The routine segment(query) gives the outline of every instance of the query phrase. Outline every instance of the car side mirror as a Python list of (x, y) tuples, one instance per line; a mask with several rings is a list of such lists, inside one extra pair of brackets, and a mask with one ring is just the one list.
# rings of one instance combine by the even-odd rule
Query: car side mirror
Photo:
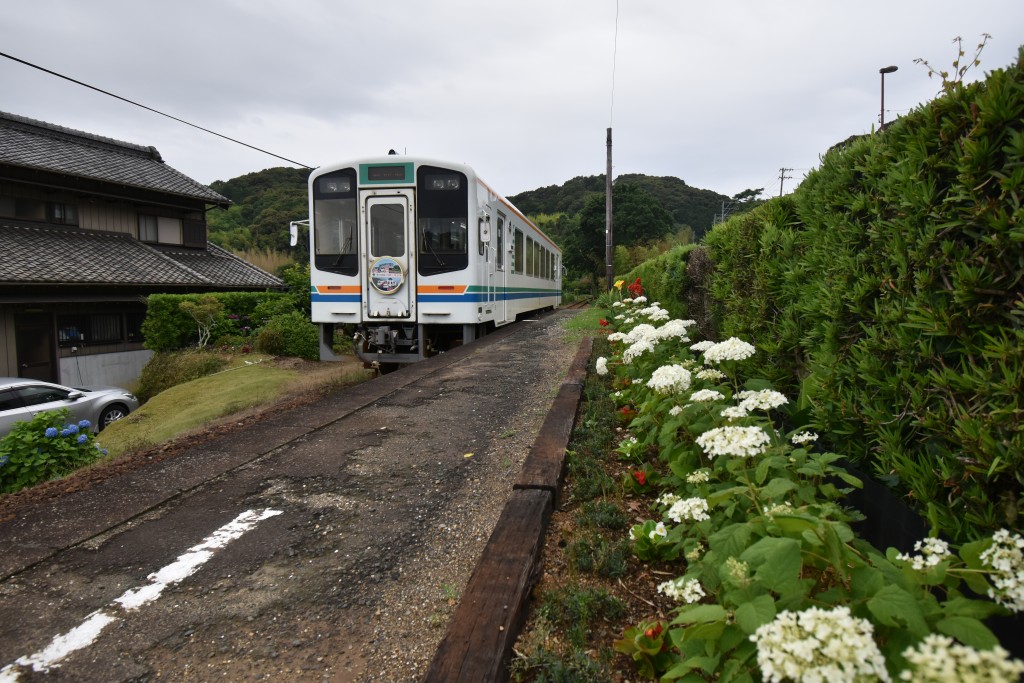
[(67, 394), (67, 399), (72, 401), (77, 400), (86, 395), (80, 391), (72, 391)]

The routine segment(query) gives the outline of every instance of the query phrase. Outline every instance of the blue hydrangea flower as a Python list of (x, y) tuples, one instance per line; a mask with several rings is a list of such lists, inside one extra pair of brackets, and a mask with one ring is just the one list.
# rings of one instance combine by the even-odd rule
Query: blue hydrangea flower
[(60, 436), (65, 437), (69, 436), (73, 433), (67, 428), (64, 429), (60, 431)]
[(48, 427), (44, 433), (45, 437), (50, 438), (54, 438), (58, 436), (58, 432), (57, 428), (53, 427)]
[(0, 467), (4, 466), (5, 465), (9, 462), (9, 456), (7, 455), (3, 455), (5, 456), (0, 456)]
[(67, 430), (69, 434), (76, 434), (80, 431), (78, 425), (73, 424), (70, 424), (66, 425), (66, 430)]
[(77, 426), (82, 430), (89, 429), (91, 426), (90, 420), (84, 419), (79, 422)]
[(82, 444), (84, 444), (88, 442), (88, 436), (85, 434), (80, 434), (77, 438), (77, 443)]

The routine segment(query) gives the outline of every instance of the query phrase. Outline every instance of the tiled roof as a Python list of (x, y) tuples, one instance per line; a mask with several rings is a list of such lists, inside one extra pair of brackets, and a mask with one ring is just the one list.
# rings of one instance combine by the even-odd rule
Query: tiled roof
[(4, 255), (0, 260), (0, 284), (165, 286), (174, 287), (199, 287), (213, 289), (258, 289), (283, 287), (282, 281), (211, 244), (208, 251), (182, 249), (165, 252), (141, 242), (126, 234), (47, 226), (0, 224), (0, 243)]
[(216, 204), (229, 204), (230, 200), (165, 164), (156, 149), (95, 135), (0, 111), (0, 163), (80, 177), (132, 187), (163, 192)]

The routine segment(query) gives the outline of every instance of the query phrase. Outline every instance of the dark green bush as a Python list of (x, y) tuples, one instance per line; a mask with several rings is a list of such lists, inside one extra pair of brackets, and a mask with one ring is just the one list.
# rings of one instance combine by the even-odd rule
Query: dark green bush
[(143, 369), (135, 393), (141, 402), (147, 401), (157, 394), (173, 386), (217, 372), (227, 366), (227, 360), (216, 354), (192, 350), (173, 352), (156, 352)]
[(195, 320), (181, 309), (181, 303), (187, 301), (198, 302), (204, 297), (213, 297), (223, 305), (223, 311), (211, 331), (211, 339), (215, 346), (226, 337), (249, 336), (271, 316), (295, 309), (295, 298), (282, 292), (219, 292), (204, 294), (187, 294), (183, 295), (159, 294), (149, 295), (147, 302), (147, 314), (142, 326), (145, 347), (157, 351), (174, 351), (196, 344), (198, 340), (198, 330)]
[(1024, 49), (1013, 67), (992, 72), (986, 81), (961, 87), (895, 122), (884, 131), (832, 149), (790, 197), (771, 202), (712, 231), (705, 240), (716, 266), (712, 287), (721, 337), (739, 335), (759, 345), (758, 368), (811, 410), (818, 427), (835, 441), (831, 446), (879, 476), (898, 481), (897, 486), (929, 520), (934, 531), (963, 542), (1002, 527), (1018, 528), (1024, 473), (1024, 208)]
[(295, 311), (275, 316), (268, 320), (257, 336), (256, 349), (262, 352), (277, 355), (300, 357), (309, 360), (319, 360), (319, 348), (318, 329), (305, 313)]

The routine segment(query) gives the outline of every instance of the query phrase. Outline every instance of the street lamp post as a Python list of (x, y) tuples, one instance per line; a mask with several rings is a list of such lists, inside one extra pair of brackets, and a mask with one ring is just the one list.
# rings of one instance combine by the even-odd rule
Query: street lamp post
[(878, 69), (881, 77), (881, 95), (880, 124), (879, 131), (884, 127), (885, 118), (884, 120), (884, 96), (885, 90), (884, 86), (885, 80), (885, 74), (894, 72), (898, 70), (898, 66), (892, 65)]

